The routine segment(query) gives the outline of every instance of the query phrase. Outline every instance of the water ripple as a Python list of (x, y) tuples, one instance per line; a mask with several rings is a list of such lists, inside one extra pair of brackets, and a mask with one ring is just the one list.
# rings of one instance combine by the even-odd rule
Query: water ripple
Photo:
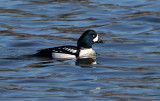
[[(152, 101), (150, 100), (158, 101), (160, 100), (159, 85), (160, 80), (159, 76), (160, 66), (160, 44), (160, 30), (159, 26), (160, 19), (159, 4), (160, 0), (125, 0), (121, 1), (109, 0), (54, 0), (26, 0), (28, 1), (20, 0), (1, 0), (0, 3), (0, 56), (0, 100), (5, 101), (13, 100), (20, 101), (24, 101), (28, 100), (33, 101), (60, 101), (58, 100), (81, 101), (83, 100), (88, 101), (100, 101), (98, 100), (107, 101), (132, 100), (145, 101), (143, 100)], [(57, 60), (45, 58), (37, 58), (32, 56), (36, 51), (40, 49), (62, 45), (76, 45), (77, 40), (83, 32), (83, 31), (89, 29), (93, 29), (97, 31), (105, 43), (101, 44), (95, 44), (93, 47), (99, 55), (93, 58), (69, 60)]]

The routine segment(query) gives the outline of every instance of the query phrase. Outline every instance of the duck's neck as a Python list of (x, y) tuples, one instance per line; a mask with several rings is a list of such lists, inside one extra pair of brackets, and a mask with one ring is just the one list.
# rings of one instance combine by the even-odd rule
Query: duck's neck
[(93, 40), (89, 38), (84, 38), (82, 39), (80, 38), (77, 43), (77, 46), (80, 47), (88, 48), (92, 48), (93, 42)]

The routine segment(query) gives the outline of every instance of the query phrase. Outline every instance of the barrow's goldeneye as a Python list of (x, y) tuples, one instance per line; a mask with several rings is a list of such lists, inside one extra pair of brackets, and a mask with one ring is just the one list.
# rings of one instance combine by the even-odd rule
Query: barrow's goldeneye
[(88, 30), (84, 32), (78, 40), (77, 42), (77, 46), (73, 46), (69, 45), (65, 46), (61, 46), (52, 48), (43, 49), (39, 51), (39, 52), (35, 54), (36, 56), (45, 57), (51, 58), (64, 59), (71, 59), (79, 57), (79, 58), (88, 57), (92, 57), (96, 55), (96, 52), (92, 49), (92, 45), (95, 43), (103, 43), (103, 41), (99, 38), (97, 33), (95, 32), (97, 31), (92, 30)]

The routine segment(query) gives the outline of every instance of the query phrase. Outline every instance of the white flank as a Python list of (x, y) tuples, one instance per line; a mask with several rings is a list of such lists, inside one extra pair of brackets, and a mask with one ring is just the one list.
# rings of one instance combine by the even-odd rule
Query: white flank
[(77, 57), (74, 55), (62, 53), (52, 53), (53, 58), (57, 58), (66, 59), (73, 59)]
[(97, 34), (96, 38), (93, 39), (93, 43), (94, 42), (98, 41), (98, 34)]

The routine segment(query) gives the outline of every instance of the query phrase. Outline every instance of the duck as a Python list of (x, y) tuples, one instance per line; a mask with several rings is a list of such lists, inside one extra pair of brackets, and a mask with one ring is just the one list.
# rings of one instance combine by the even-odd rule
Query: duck
[(55, 47), (51, 48), (43, 49), (39, 50), (35, 55), (39, 57), (55, 58), (56, 59), (66, 59), (83, 58), (87, 58), (96, 56), (96, 52), (92, 49), (92, 45), (95, 43), (103, 43), (103, 42), (99, 37), (97, 32), (93, 30), (86, 30), (80, 37), (77, 42), (77, 46), (68, 45)]

